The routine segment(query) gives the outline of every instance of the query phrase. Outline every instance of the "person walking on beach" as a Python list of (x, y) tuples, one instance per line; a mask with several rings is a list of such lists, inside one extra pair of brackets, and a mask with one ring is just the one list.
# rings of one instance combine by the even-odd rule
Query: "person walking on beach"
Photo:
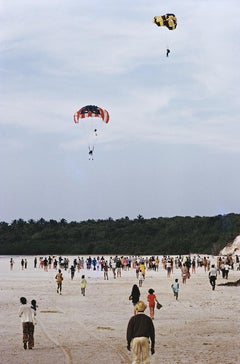
[(114, 279), (116, 279), (116, 262), (114, 259), (111, 264), (112, 274), (113, 272)]
[(195, 273), (196, 273), (196, 258), (194, 257), (191, 264), (192, 270), (192, 274)]
[(10, 270), (13, 270), (14, 261), (12, 257), (10, 260)]
[(170, 258), (169, 258), (166, 263), (166, 265), (167, 277), (169, 278), (171, 274), (171, 262)]
[(212, 265), (209, 272), (209, 280), (212, 287), (212, 290), (215, 290), (216, 281), (217, 277), (217, 269), (213, 263)]
[(155, 329), (152, 321), (150, 317), (144, 314), (144, 312), (147, 306), (143, 301), (139, 301), (136, 306), (136, 310), (137, 314), (131, 317), (128, 323), (126, 336), (127, 340), (127, 349), (132, 352), (133, 363), (150, 364), (150, 340), (151, 342), (151, 354), (153, 355), (155, 352)]
[(141, 262), (139, 266), (139, 271), (141, 271), (143, 276), (143, 279), (145, 279), (146, 273), (146, 267), (144, 263), (145, 262)]
[(189, 276), (189, 271), (185, 263), (184, 263), (181, 268), (182, 279), (182, 283), (185, 284), (186, 284), (186, 281)]
[(157, 299), (153, 289), (151, 287), (148, 291), (147, 302), (148, 300), (150, 315), (150, 316), (153, 321), (154, 317), (155, 304), (157, 301)]
[(85, 275), (82, 275), (81, 280), (80, 287), (81, 285), (81, 293), (84, 297), (85, 295), (87, 282), (85, 278)]
[(139, 287), (142, 287), (143, 282), (144, 278), (141, 271), (140, 271), (138, 275), (139, 283)]
[(57, 284), (57, 294), (58, 292), (61, 296), (62, 292), (62, 286), (63, 276), (61, 272), (61, 269), (59, 269), (58, 272), (55, 277)]
[(71, 265), (70, 269), (71, 275), (71, 280), (73, 280), (75, 272), (75, 268), (74, 265)]
[(176, 277), (175, 281), (171, 286), (173, 292), (175, 297), (176, 297), (176, 300), (178, 300), (179, 285), (178, 280)]
[(30, 308), (27, 304), (27, 300), (25, 297), (21, 297), (20, 300), (21, 305), (19, 312), (19, 317), (21, 318), (23, 333), (23, 346), (26, 351), (27, 347), (27, 343), (28, 344), (28, 348), (31, 349), (34, 347), (34, 333), (35, 317), (34, 310)]
[(136, 305), (139, 301), (140, 295), (140, 291), (137, 285), (135, 283), (132, 288), (131, 295), (130, 293), (129, 300), (133, 301), (132, 302), (134, 307), (134, 316), (136, 313), (135, 305), (136, 307)]
[(225, 277), (223, 278), (228, 279), (228, 275), (229, 273), (230, 267), (228, 263), (227, 261), (224, 267), (225, 271)]
[(108, 280), (109, 279), (108, 274), (109, 266), (108, 268), (108, 264), (106, 261), (103, 267), (104, 275), (104, 280)]
[(21, 261), (21, 265), (23, 271), (24, 269), (24, 259), (22, 257)]

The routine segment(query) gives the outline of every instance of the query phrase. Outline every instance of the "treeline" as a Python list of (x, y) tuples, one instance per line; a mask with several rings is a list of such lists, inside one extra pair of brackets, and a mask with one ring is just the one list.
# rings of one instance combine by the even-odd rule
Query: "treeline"
[(62, 255), (83, 255), (87, 254), (92, 255), (110, 254), (119, 255), (164, 255), (187, 254), (192, 253), (217, 255), (222, 248), (240, 234), (240, 214), (228, 214), (211, 217), (182, 217), (178, 216), (170, 218), (161, 217), (157, 218), (145, 219), (140, 215), (135, 219), (131, 220), (127, 217), (114, 220), (110, 218), (105, 220), (90, 220), (78, 222), (74, 221), (68, 223), (65, 219), (45, 221), (42, 217), (39, 221), (31, 220), (25, 221), (21, 219), (15, 220), (10, 223), (0, 222), (0, 255), (47, 255), (51, 254)]

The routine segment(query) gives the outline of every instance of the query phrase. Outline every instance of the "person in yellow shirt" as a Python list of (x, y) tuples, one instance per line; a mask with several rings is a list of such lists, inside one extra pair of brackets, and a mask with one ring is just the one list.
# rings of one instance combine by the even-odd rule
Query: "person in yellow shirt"
[(145, 267), (144, 263), (141, 263), (139, 267), (139, 269), (142, 273), (143, 277), (143, 279), (145, 279), (146, 271), (146, 265)]
[(81, 285), (81, 293), (84, 297), (85, 295), (85, 294), (87, 282), (85, 278), (85, 275), (82, 275), (81, 280), (80, 287)]

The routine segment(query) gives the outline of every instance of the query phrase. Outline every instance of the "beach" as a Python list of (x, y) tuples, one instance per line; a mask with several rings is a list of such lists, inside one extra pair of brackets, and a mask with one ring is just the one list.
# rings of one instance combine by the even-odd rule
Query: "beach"
[[(128, 322), (133, 313), (133, 306), (129, 298), (133, 284), (138, 284), (135, 269), (122, 270), (121, 276), (114, 279), (112, 271), (109, 271), (109, 280), (104, 280), (103, 270), (82, 269), (77, 271), (72, 280), (69, 270), (61, 269), (64, 277), (62, 295), (58, 294), (55, 279), (57, 270), (52, 267), (46, 271), (38, 265), (34, 268), (34, 256), (13, 256), (13, 270), (10, 269), (10, 256), (0, 256), (1, 292), (0, 296), (1, 340), (0, 364), (38, 364), (42, 363), (75, 364), (131, 364), (131, 353), (127, 351), (126, 330)], [(198, 364), (236, 364), (240, 362), (240, 307), (239, 303), (240, 287), (218, 286), (229, 281), (234, 282), (240, 278), (240, 270), (230, 270), (228, 280), (218, 275), (216, 289), (213, 291), (209, 283), (208, 274), (203, 267), (198, 267), (183, 286), (180, 269), (174, 268), (170, 278), (160, 263), (159, 271), (147, 270), (145, 279), (141, 288), (141, 300), (147, 302), (148, 289), (153, 288), (162, 308), (155, 311), (154, 323), (156, 334), (155, 354), (151, 358), (151, 364), (181, 364), (185, 363)], [(33, 350), (23, 350), (21, 322), (18, 313), (20, 306), (19, 300), (22, 295), (30, 302), (33, 298), (38, 302), (37, 323), (35, 327), (35, 345)], [(171, 286), (175, 279), (179, 278), (180, 288), (178, 301), (174, 298)], [(80, 281), (83, 273), (87, 279), (86, 297), (81, 294)], [(27, 268), (21, 269), (21, 258), (27, 259)], [(70, 265), (76, 256), (69, 256)], [(216, 261), (216, 257), (211, 257), (212, 262)], [(149, 315), (149, 308), (144, 312)]]

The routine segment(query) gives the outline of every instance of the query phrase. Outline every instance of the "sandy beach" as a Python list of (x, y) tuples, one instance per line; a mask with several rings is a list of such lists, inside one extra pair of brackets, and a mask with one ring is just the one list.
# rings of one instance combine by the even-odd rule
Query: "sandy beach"
[[(64, 277), (62, 295), (57, 294), (55, 278), (56, 270), (52, 268), (45, 271), (38, 266), (34, 269), (33, 256), (24, 257), (28, 262), (27, 269), (22, 270), (20, 262), (22, 258), (14, 256), (14, 268), (10, 271), (9, 256), (0, 256), (1, 287), (0, 302), (1, 330), (0, 364), (30, 364), (34, 363), (83, 364), (97, 363), (98, 364), (131, 364), (131, 353), (127, 351), (126, 328), (129, 320), (133, 313), (133, 307), (129, 297), (133, 284), (138, 283), (134, 269), (123, 271), (121, 278), (114, 279), (111, 271), (109, 271), (109, 280), (104, 280), (102, 271), (84, 270), (76, 273), (72, 281), (69, 270), (62, 270)], [(151, 364), (181, 364), (185, 363), (210, 364), (236, 364), (240, 362), (240, 287), (216, 286), (216, 290), (212, 291), (208, 278), (208, 274), (203, 267), (197, 269), (184, 286), (181, 281), (181, 271), (175, 268), (169, 279), (161, 264), (158, 272), (147, 271), (145, 280), (141, 289), (141, 300), (146, 301), (148, 289), (153, 288), (163, 308), (156, 310), (154, 322), (156, 333), (155, 353), (151, 358)], [(23, 295), (29, 300), (36, 299), (38, 305), (37, 322), (35, 329), (35, 346), (33, 350), (24, 350), (22, 342), (22, 330), (18, 312), (20, 306), (19, 299)], [(170, 287), (176, 277), (180, 281), (179, 301), (175, 300)], [(86, 275), (87, 283), (86, 296), (81, 296), (80, 281), (82, 273)], [(233, 282), (240, 278), (240, 272), (235, 269), (230, 271), (228, 280)], [(228, 282), (219, 275), (216, 284)], [(69, 256), (70, 263), (77, 257)], [(211, 257), (212, 263), (216, 259)], [(149, 314), (148, 308), (145, 313)]]

